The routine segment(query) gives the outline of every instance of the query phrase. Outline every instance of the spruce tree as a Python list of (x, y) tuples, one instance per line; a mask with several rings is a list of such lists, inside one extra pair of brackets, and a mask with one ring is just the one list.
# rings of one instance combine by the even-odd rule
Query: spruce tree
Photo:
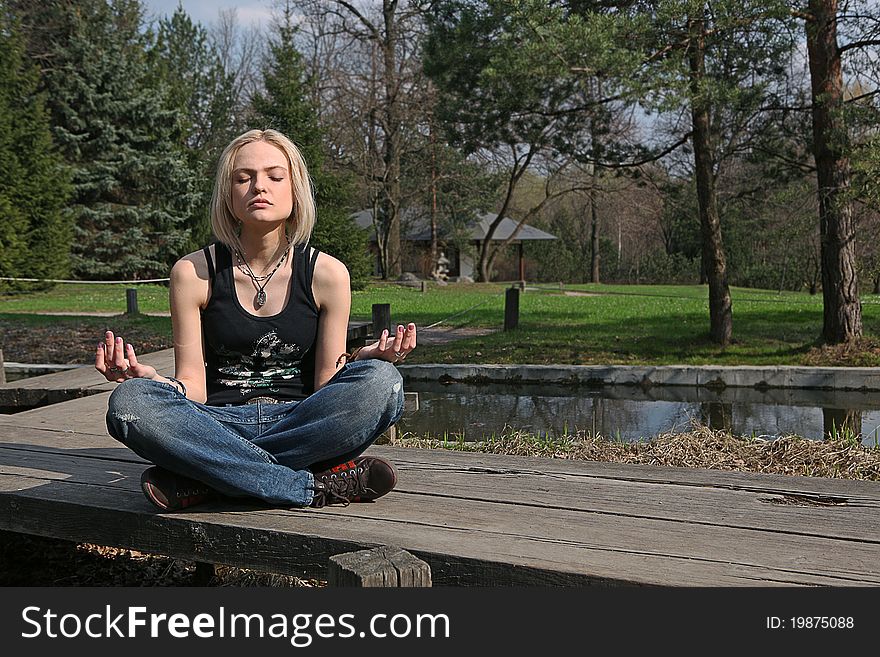
[(217, 159), (224, 146), (235, 136), (232, 116), (233, 100), (233, 78), (225, 70), (220, 56), (204, 27), (192, 19), (179, 4), (174, 13), (158, 22), (155, 41), (149, 49), (152, 86), (166, 88), (167, 109), (177, 113), (181, 122), (178, 147), (189, 167), (195, 174), (195, 203), (187, 224), (191, 230), (188, 250), (199, 248), (209, 241), (211, 234), (209, 210)]
[(181, 128), (178, 114), (167, 109), (165, 88), (149, 78), (145, 47), (149, 36), (142, 30), (143, 10), (138, 0), (84, 0), (75, 3), (53, 0), (40, 3), (16, 0), (15, 4), (28, 25), (30, 55), (46, 63), (41, 80), (53, 126), (53, 136), (72, 173), (73, 194), (70, 205), (75, 237), (71, 256), (74, 276), (86, 278), (139, 278), (166, 276), (171, 263), (186, 249), (189, 231), (185, 224), (195, 201), (193, 176), (177, 145)]
[(317, 111), (309, 99), (309, 85), (302, 59), (293, 42), (294, 30), (291, 19), (292, 13), (288, 4), (276, 39), (270, 46), (270, 61), (264, 77), (264, 94), (254, 97), (252, 123), (255, 128), (278, 130), (292, 139), (301, 150), (314, 183), (317, 209), (317, 220), (311, 244), (344, 262), (349, 270), (353, 287), (358, 290), (366, 284), (370, 268), (365, 232), (360, 229), (351, 218), (351, 197), (350, 184), (346, 179), (324, 167), (323, 134), (317, 122)]
[[(43, 98), (38, 92), (38, 71), (26, 58), (18, 21), (8, 12), (6, 6), (0, 6), (0, 218), (0, 276), (20, 278), (61, 278), (68, 274), (71, 233), (69, 218), (62, 212), (69, 190), (66, 171), (53, 146)], [(7, 282), (0, 284), (0, 289), (26, 290), (45, 286)]]

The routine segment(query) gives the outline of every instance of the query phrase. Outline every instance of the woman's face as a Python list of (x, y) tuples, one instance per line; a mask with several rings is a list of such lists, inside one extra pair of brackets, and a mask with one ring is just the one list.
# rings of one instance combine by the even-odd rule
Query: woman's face
[(245, 224), (284, 222), (290, 215), (293, 208), (293, 197), (289, 166), (284, 152), (268, 142), (258, 141), (247, 144), (240, 148), (234, 159), (232, 178), (232, 209), (235, 216)]

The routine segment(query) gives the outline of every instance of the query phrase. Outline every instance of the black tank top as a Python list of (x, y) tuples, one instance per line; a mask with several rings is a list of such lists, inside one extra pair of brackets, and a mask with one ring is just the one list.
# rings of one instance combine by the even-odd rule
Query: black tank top
[(286, 306), (280, 313), (267, 317), (254, 316), (243, 308), (237, 298), (234, 286), (231, 251), (218, 241), (215, 245), (217, 260), (216, 273), (208, 246), (204, 248), (211, 281), (211, 297), (201, 315), (206, 367), (207, 405), (241, 404), (254, 397), (267, 396), (282, 400), (302, 399), (314, 392), (315, 347), (319, 313), (312, 292), (312, 280), (318, 251), (313, 249), (310, 259), (306, 245), (299, 245), (291, 249), (292, 263), (291, 288)]

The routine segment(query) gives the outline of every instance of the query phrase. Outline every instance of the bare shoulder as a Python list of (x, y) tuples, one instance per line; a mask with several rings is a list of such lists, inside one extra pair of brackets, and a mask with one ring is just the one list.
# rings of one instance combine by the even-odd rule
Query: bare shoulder
[(349, 272), (345, 264), (339, 260), (332, 256), (320, 251), (315, 265), (314, 278), (314, 283), (323, 287), (336, 287), (340, 285), (348, 286), (350, 282)]
[[(207, 281), (209, 277), (208, 264), (203, 250), (199, 250), (188, 254), (180, 258), (173, 266), (171, 271), (173, 279), (175, 275), (180, 282), (197, 279)], [(210, 248), (213, 256), (213, 244)]]
[[(197, 300), (200, 306), (204, 306), (207, 301), (209, 284), (209, 272), (208, 263), (203, 251), (199, 250), (182, 257), (173, 265), (170, 276), (171, 282), (172, 294), (177, 293), (184, 297)], [(213, 258), (213, 245), (211, 249)]]
[(313, 291), (319, 307), (324, 306), (327, 301), (332, 301), (341, 298), (346, 298), (350, 293), (350, 278), (348, 270), (344, 263), (332, 256), (321, 251), (316, 261), (313, 279)]

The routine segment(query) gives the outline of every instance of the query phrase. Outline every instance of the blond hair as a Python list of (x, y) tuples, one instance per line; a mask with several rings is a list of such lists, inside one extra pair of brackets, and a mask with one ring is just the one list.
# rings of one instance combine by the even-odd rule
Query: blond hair
[(247, 132), (234, 139), (224, 150), (220, 156), (218, 164), (211, 204), (211, 225), (215, 236), (229, 248), (242, 251), (238, 233), (239, 221), (232, 212), (231, 203), (232, 176), (235, 157), (240, 149), (246, 144), (261, 141), (274, 145), (284, 153), (288, 162), (294, 203), (292, 211), (285, 223), (285, 232), (293, 245), (308, 243), (315, 224), (316, 215), (313, 188), (302, 154), (293, 142), (280, 132), (271, 129), (263, 130), (254, 129)]

